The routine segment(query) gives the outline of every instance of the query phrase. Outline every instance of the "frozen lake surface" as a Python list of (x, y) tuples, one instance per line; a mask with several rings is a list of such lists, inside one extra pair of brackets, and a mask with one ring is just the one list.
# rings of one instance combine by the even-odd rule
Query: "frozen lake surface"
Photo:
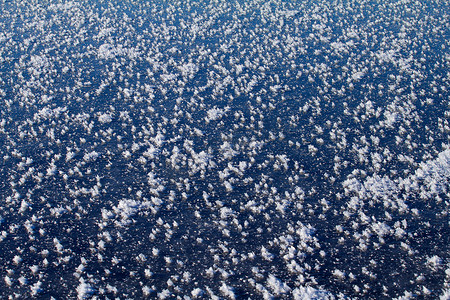
[(284, 1), (280, 0), (228, 1), (55, 1), (0, 1), (0, 299), (318, 299), (450, 299), (450, 241), (449, 237), (450, 173), (450, 51), (449, 1)]

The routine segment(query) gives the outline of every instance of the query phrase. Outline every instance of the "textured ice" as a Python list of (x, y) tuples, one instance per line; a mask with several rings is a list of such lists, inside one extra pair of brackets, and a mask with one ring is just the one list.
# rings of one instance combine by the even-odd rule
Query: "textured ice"
[(20, 1), (0, 2), (0, 249), (0, 299), (26, 299), (449, 299), (449, 269), (450, 123), (448, 71), (450, 67), (448, 35), (449, 1), (325, 1), (211, 1), (207, 0), (165, 1)]

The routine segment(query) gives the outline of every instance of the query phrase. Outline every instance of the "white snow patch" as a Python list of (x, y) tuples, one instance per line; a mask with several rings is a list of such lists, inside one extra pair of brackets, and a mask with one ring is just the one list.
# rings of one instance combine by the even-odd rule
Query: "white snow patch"
[(293, 295), (293, 299), (298, 300), (317, 300), (321, 299), (326, 300), (330, 300), (334, 299), (334, 296), (330, 293), (329, 292), (316, 289), (310, 286), (305, 287), (301, 286), (299, 287), (294, 289), (292, 293)]
[(228, 108), (222, 109), (215, 107), (213, 108), (208, 110), (207, 113), (206, 122), (217, 120), (221, 119), (225, 114)]
[(148, 201), (140, 201), (129, 199), (124, 199), (119, 201), (118, 205), (113, 207), (113, 211), (118, 215), (124, 220), (126, 220), (140, 211), (152, 207), (152, 202)]
[(102, 114), (98, 117), (98, 121), (103, 124), (108, 123), (110, 123), (112, 121), (112, 117), (111, 114), (105, 113), (106, 114)]
[(77, 293), (77, 298), (80, 300), (88, 298), (89, 296), (93, 294), (94, 290), (93, 287), (82, 278), (80, 279), (80, 283), (76, 289)]
[(283, 282), (272, 274), (270, 274), (267, 280), (268, 286), (271, 288), (275, 295), (285, 294), (291, 291), (291, 289), (287, 284)]
[(220, 288), (221, 293), (225, 296), (231, 299), (235, 299), (235, 294), (232, 287), (228, 286), (224, 282)]
[(84, 161), (87, 162), (94, 161), (98, 158), (100, 154), (98, 152), (94, 151), (88, 153), (86, 153), (83, 158)]

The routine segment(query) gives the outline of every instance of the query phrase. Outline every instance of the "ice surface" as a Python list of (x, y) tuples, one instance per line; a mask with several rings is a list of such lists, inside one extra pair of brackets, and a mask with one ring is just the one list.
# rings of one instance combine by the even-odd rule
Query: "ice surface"
[(0, 249), (0, 299), (50, 298), (63, 299), (385, 299), (447, 299), (449, 294), (449, 246), (450, 146), (448, 1), (362, 1), (331, 4), (327, 1), (158, 1), (11, 1), (0, 2)]

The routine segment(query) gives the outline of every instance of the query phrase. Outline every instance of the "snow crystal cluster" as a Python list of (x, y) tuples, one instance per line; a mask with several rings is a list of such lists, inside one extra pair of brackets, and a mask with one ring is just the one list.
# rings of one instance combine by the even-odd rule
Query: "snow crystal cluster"
[(181, 1), (128, 1), (11, 0), (0, 2), (0, 257), (0, 299), (439, 299), (450, 299), (450, 104), (449, 1), (324, 1), (292, 1), (270, 0), (228, 1), (191, 0)]

